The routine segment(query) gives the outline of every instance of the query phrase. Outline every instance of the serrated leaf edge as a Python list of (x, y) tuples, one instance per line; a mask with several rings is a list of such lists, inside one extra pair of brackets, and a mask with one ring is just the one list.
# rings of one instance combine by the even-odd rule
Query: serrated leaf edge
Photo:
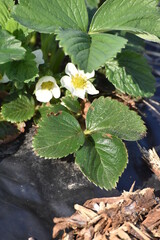
[[(106, 98), (103, 96), (100, 97), (95, 99), (94, 99), (92, 103), (89, 108), (89, 109), (93, 107), (94, 109), (94, 106), (92, 104), (95, 102), (100, 100), (101, 99), (105, 99), (103, 100), (108, 99), (112, 100), (110, 101), (115, 101), (124, 106), (124, 108), (125, 108), (132, 112), (135, 112), (135, 114), (137, 114), (137, 116), (143, 123), (144, 131), (146, 132), (144, 132), (139, 136), (142, 137), (136, 140), (126, 140), (129, 141), (135, 141), (139, 140), (144, 137), (146, 136), (147, 132), (147, 128), (144, 121), (142, 119), (134, 110), (130, 110), (130, 108), (122, 103), (115, 99), (113, 99), (110, 97), (106, 97)], [(92, 131), (88, 129), (86, 129), (86, 133), (87, 131), (91, 136), (93, 133), (100, 132), (102, 131), (96, 130), (97, 131)], [(115, 135), (115, 137), (117, 137), (122, 140), (122, 139)], [(103, 130), (105, 130), (104, 127)]]
[(5, 117), (4, 117), (3, 112), (4, 105), (2, 105), (1, 110), (2, 117), (5, 119), (3, 120), (5, 120), (11, 123), (19, 123), (30, 120), (34, 115), (35, 113), (35, 101), (34, 103), (34, 112), (33, 116), (21, 119), (22, 120), (16, 121), (15, 121), (9, 118)]
[[(34, 143), (35, 138), (34, 138), (38, 132), (38, 129), (37, 131), (33, 137), (32, 138), (32, 148), (36, 156), (41, 157), (39, 158), (50, 159), (60, 159), (66, 157), (71, 154), (75, 153), (84, 143), (79, 145), (80, 146), (75, 149), (77, 150), (73, 150), (75, 151), (69, 153), (69, 154), (57, 157), (46, 157), (39, 154), (37, 152), (35, 148)], [(43, 118), (42, 118), (39, 123), (38, 126), (39, 129), (41, 123), (47, 116)], [(85, 142), (85, 138), (84, 136), (84, 140)], [(83, 131), (82, 132), (83, 134)]]
[[(120, 178), (127, 167), (128, 163), (128, 152), (125, 144), (121, 139), (117, 137), (116, 138), (120, 139), (125, 149), (126, 153), (127, 160), (125, 165), (123, 169), (119, 174), (117, 177), (117, 181), (115, 182), (114, 186), (110, 188), (106, 188), (101, 186), (97, 184), (88, 177), (83, 171), (77, 163), (75, 160), (75, 163), (76, 165), (87, 179), (89, 180), (89, 182), (93, 183), (93, 184), (101, 189), (110, 190), (116, 188), (119, 181), (119, 177)], [(75, 155), (75, 159), (76, 161), (76, 157)], [(75, 154), (76, 156), (76, 151)]]

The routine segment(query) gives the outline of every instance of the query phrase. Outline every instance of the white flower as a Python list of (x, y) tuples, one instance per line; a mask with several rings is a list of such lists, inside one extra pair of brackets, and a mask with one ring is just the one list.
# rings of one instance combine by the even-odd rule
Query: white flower
[(12, 81), (7, 77), (8, 76), (4, 73), (3, 77), (0, 73), (0, 83), (6, 83), (10, 81)]
[(91, 73), (84, 73), (84, 71), (82, 70), (78, 70), (73, 63), (69, 63), (66, 65), (65, 72), (68, 76), (65, 76), (60, 79), (62, 86), (69, 90), (72, 94), (74, 96), (76, 96), (82, 99), (86, 98), (85, 97), (85, 93), (91, 94), (92, 95), (100, 93), (98, 92), (100, 91), (96, 90), (92, 83), (89, 81), (87, 80), (94, 77), (95, 73), (93, 70)]
[(39, 50), (36, 50), (32, 52), (35, 56), (35, 59), (34, 59), (37, 64), (37, 68), (40, 66), (38, 65), (44, 64), (43, 54), (41, 49), (37, 49)]
[(56, 80), (51, 76), (45, 76), (41, 78), (40, 78), (36, 85), (35, 92), (36, 97), (39, 102), (48, 102), (53, 98), (51, 97), (58, 98), (60, 97), (60, 89), (56, 82)]

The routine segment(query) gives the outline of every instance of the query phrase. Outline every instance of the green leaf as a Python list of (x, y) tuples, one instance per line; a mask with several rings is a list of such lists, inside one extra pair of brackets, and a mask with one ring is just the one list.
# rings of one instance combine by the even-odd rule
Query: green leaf
[(114, 60), (106, 63), (106, 75), (111, 83), (119, 90), (124, 93), (126, 93), (132, 96), (137, 97), (149, 97), (153, 95), (155, 90), (155, 79), (152, 74), (149, 66), (146, 59), (140, 54), (137, 53), (132, 51), (123, 51), (122, 53), (118, 55), (117, 60)]
[(75, 113), (77, 113), (81, 111), (80, 103), (78, 102), (77, 97), (71, 96), (65, 96), (67, 97), (63, 97), (61, 98), (62, 104), (63, 105), (68, 109), (71, 111)]
[(96, 134), (92, 135), (94, 141), (92, 141), (86, 140), (85, 144), (84, 145), (80, 150), (76, 152), (76, 162), (79, 166), (81, 170), (88, 179), (93, 182), (100, 187), (105, 189), (108, 190), (116, 187), (116, 183), (117, 183), (119, 178), (126, 167), (128, 160), (127, 150), (126, 150), (125, 146), (121, 140), (113, 136), (110, 138), (106, 136), (102, 136), (101, 134)]
[(62, 28), (67, 29), (69, 28), (74, 29), (80, 29), (83, 31), (87, 31), (88, 25), (88, 16), (86, 6), (84, 0), (69, 0), (65, 1), (53, 0), (40, 0), (21, 0), (20, 4), (14, 7), (12, 14), (13, 18), (20, 23), (25, 26), (31, 29), (38, 31), (42, 33), (54, 33), (56, 29)]
[(11, 9), (14, 5), (14, 4), (13, 0), (0, 0), (0, 26), (2, 26), (2, 28), (5, 28), (5, 25), (8, 20), (10, 17), (10, 13)]
[(12, 124), (8, 122), (4, 121), (0, 121), (0, 144), (3, 143), (5, 143), (13, 139), (14, 140), (19, 134), (19, 132), (15, 125)]
[(78, 65), (79, 69), (81, 69), (87, 72), (91, 72), (92, 70), (96, 70), (108, 60), (114, 57), (124, 47), (127, 41), (126, 39), (114, 35), (108, 34), (96, 34), (88, 35), (88, 34), (81, 31), (74, 30), (70, 29), (66, 30), (59, 30), (58, 32), (57, 39), (60, 40), (60, 44), (64, 49), (65, 53), (69, 55), (71, 58), (73, 63)]
[(128, 40), (127, 45), (126, 44), (125, 50), (133, 51), (139, 53), (144, 54), (145, 50), (145, 44), (144, 40), (131, 33), (123, 31), (121, 31), (121, 36), (127, 39)]
[(2, 114), (5, 120), (9, 121), (13, 123), (17, 123), (21, 122), (26, 121), (32, 118), (35, 112), (35, 105), (33, 97), (23, 95), (20, 97), (10, 96), (8, 100), (7, 98), (6, 101), (2, 106)]
[(38, 111), (39, 111), (42, 118), (46, 117), (47, 115), (53, 113), (55, 114), (59, 112), (64, 111), (68, 112), (68, 110), (63, 106), (59, 103), (54, 105), (48, 106), (43, 106), (38, 109)]
[(108, 98), (101, 97), (98, 99), (94, 100), (89, 109), (86, 118), (86, 133), (91, 134), (98, 132), (100, 132), (106, 134), (111, 134), (115, 136), (119, 137), (125, 140), (129, 140), (134, 141), (140, 139), (145, 135), (146, 129), (143, 122), (140, 117), (136, 113), (136, 112), (129, 110), (129, 108), (116, 100), (115, 100)]
[(160, 40), (155, 36), (160, 36), (160, 16), (156, 1), (154, 0), (140, 0), (142, 1), (136, 0), (107, 0), (98, 10), (95, 14), (92, 20), (90, 27), (90, 32), (103, 32), (115, 30), (123, 30), (133, 32), (143, 38), (151, 41), (155, 41), (159, 42)]
[(12, 34), (18, 39), (25, 42), (26, 44), (26, 37), (33, 31), (23, 26), (17, 22), (12, 18), (10, 18), (7, 22), (5, 26), (5, 29)]
[(36, 65), (35, 58), (34, 54), (27, 52), (25, 56), (24, 60), (12, 62), (10, 62), (0, 66), (0, 70), (4, 72), (5, 70), (6, 76), (7, 74), (8, 78), (15, 82), (15, 86), (19, 89), (23, 88), (25, 82), (26, 83), (27, 83), (35, 81), (35, 78), (38, 77), (38, 69)]
[(61, 113), (48, 116), (50, 117), (45, 117), (39, 124), (38, 132), (36, 136), (34, 138), (33, 145), (34, 149), (39, 156), (47, 158), (59, 158), (64, 157), (76, 151), (84, 142), (84, 135), (77, 120), (71, 115), (69, 113), (63, 112)]
[(12, 35), (10, 35), (7, 31), (3, 30), (0, 29), (0, 64), (1, 64), (14, 60), (19, 60), (24, 58), (25, 52), (26, 51), (22, 46), (21, 48), (21, 43), (20, 41), (15, 39)]

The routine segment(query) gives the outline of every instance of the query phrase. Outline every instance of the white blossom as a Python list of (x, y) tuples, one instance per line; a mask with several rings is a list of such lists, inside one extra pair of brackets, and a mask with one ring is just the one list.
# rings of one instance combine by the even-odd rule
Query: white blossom
[(41, 49), (38, 49), (32, 52), (35, 56), (35, 59), (34, 59), (37, 65), (37, 69), (39, 66), (39, 65), (44, 64), (43, 53)]
[(7, 77), (8, 76), (4, 73), (3, 77), (0, 73), (0, 83), (6, 83), (10, 81), (12, 81)]
[(53, 97), (55, 98), (59, 98), (60, 96), (60, 89), (56, 82), (55, 78), (54, 78), (51, 76), (45, 76), (41, 78), (40, 78), (36, 85), (35, 92), (36, 97), (39, 102), (49, 102)]
[(78, 70), (73, 63), (69, 63), (66, 65), (65, 72), (68, 75), (63, 76), (60, 81), (61, 81), (62, 86), (69, 90), (73, 96), (76, 96), (82, 99), (86, 98), (85, 97), (86, 92), (87, 93), (92, 95), (97, 94), (100, 92), (94, 88), (93, 84), (87, 79), (93, 78), (95, 74), (94, 70), (90, 73), (84, 73), (84, 71), (82, 70)]

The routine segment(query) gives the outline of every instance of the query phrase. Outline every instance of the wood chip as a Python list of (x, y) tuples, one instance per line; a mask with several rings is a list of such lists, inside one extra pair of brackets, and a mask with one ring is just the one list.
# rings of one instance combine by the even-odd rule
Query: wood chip
[[(129, 222), (125, 224), (128, 225), (139, 235), (141, 236), (139, 237), (142, 237), (143, 240), (151, 240), (151, 238), (147, 237), (146, 234), (145, 234), (138, 228), (131, 223)], [(141, 238), (139, 238), (139, 239), (140, 239)]]
[(76, 210), (81, 214), (84, 216), (89, 217), (87, 218), (92, 219), (98, 215), (93, 211), (89, 209), (87, 209), (87, 208), (77, 204), (74, 205), (75, 210)]
[(154, 172), (158, 179), (160, 180), (160, 159), (155, 149), (155, 148), (150, 149), (147, 151), (143, 146), (143, 148), (138, 144), (140, 150), (142, 154), (142, 158), (144, 159), (150, 168), (152, 172)]
[(160, 200), (154, 196), (154, 189), (148, 188), (144, 189), (133, 192), (133, 186), (130, 192), (124, 192), (121, 196), (112, 198), (108, 198), (92, 199), (87, 201), (83, 206), (75, 204), (75, 208), (76, 212), (72, 216), (68, 218), (54, 218), (54, 223), (56, 223), (53, 229), (53, 238), (57, 236), (61, 231), (61, 230), (65, 232), (66, 229), (70, 229), (68, 234), (64, 233), (61, 239), (68, 240), (126, 240), (146, 240), (159, 239), (160, 235)]

